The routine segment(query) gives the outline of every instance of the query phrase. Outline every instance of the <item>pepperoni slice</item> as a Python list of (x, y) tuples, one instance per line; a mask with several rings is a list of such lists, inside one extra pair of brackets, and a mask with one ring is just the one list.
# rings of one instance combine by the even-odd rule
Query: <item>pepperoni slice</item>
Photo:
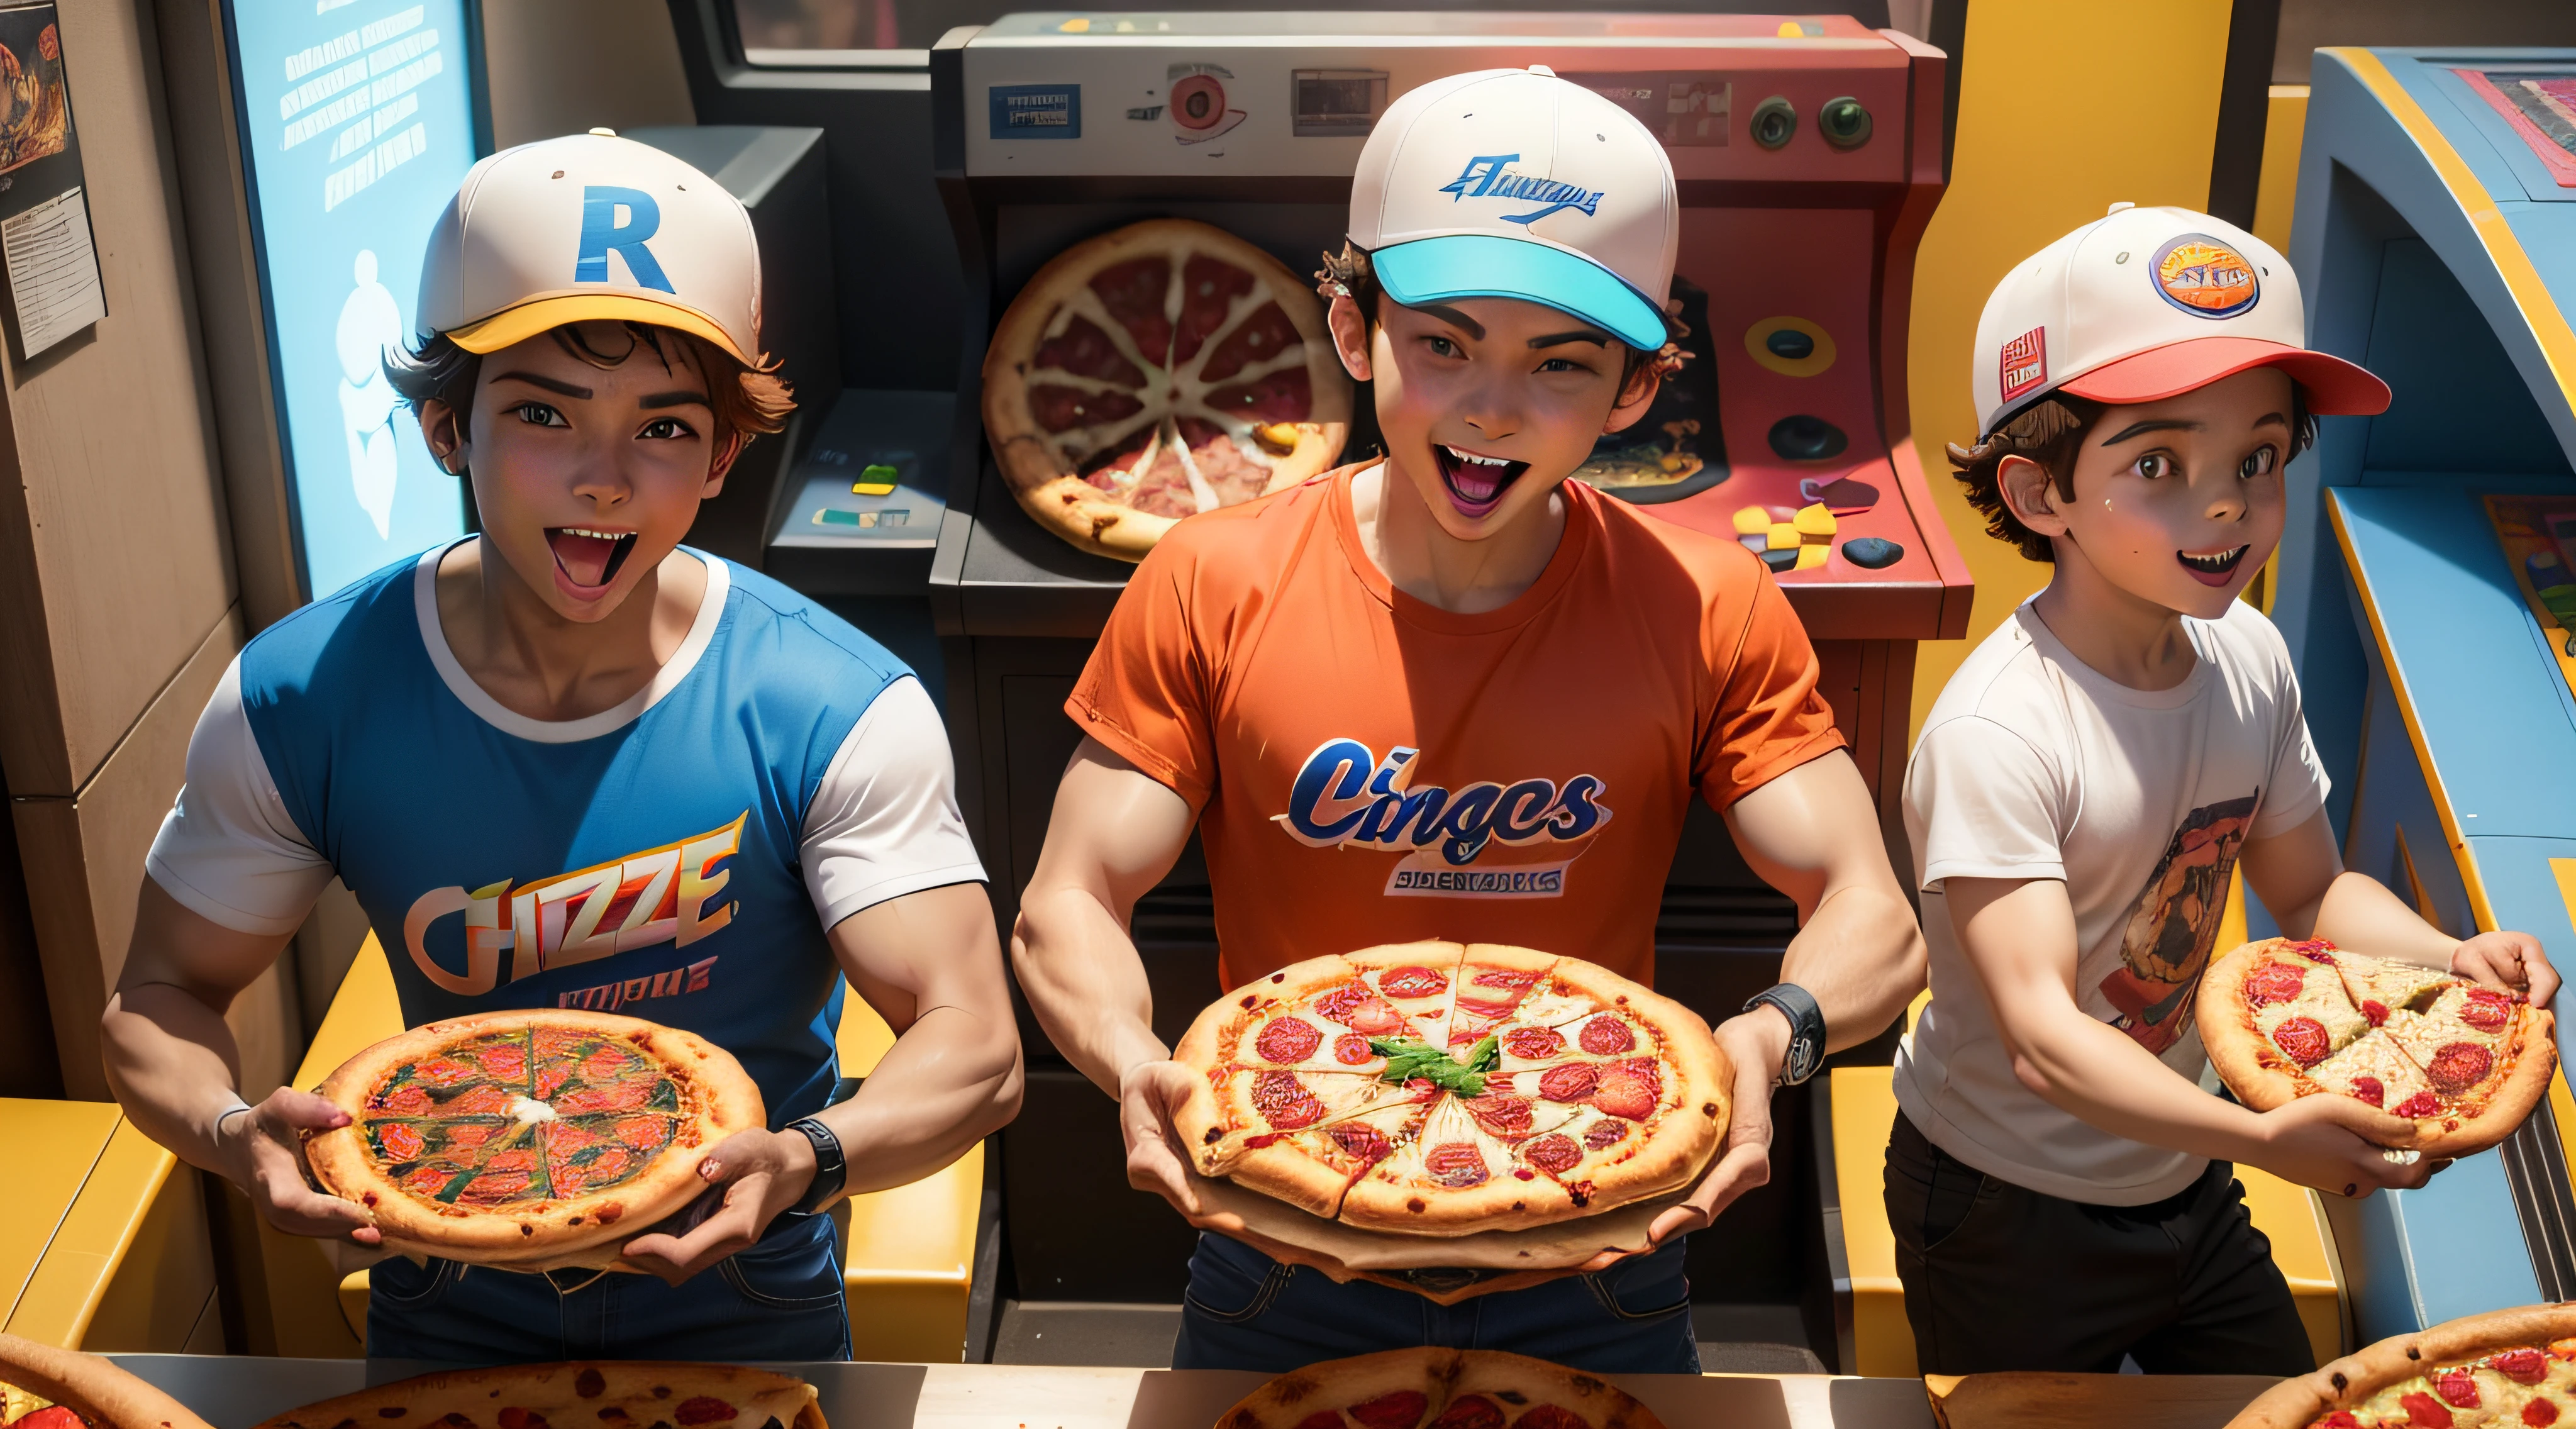
[(1384, 1159), (1393, 1150), (1391, 1140), (1375, 1127), (1359, 1122), (1347, 1122), (1328, 1129), (1325, 1134), (1345, 1152), (1371, 1166)]
[(1629, 1129), (1626, 1122), (1615, 1120), (1604, 1120), (1593, 1125), (1585, 1134), (1584, 1141), (1587, 1148), (1598, 1151), (1615, 1144), (1625, 1138)]
[(2489, 1366), (2508, 1378), (2525, 1385), (2538, 1384), (2547, 1375), (2548, 1361), (2545, 1352), (2537, 1348), (2525, 1347), (2505, 1350), (2488, 1359)]
[(2272, 1031), (2272, 1040), (2281, 1051), (2302, 1067), (2309, 1067), (2324, 1059), (2331, 1050), (2331, 1039), (2326, 1029), (2315, 1018), (2293, 1017), (2283, 1021)]
[(1332, 1048), (1336, 1061), (1346, 1065), (1361, 1065), (1375, 1059), (1377, 1055), (1370, 1046), (1368, 1037), (1357, 1033), (1345, 1033), (1336, 1037)]
[(1585, 1051), (1598, 1055), (1608, 1056), (1632, 1050), (1635, 1045), (1635, 1035), (1625, 1024), (1610, 1016), (1595, 1016), (1585, 1024), (1579, 1035), (1579, 1042)]
[(1596, 1064), (1574, 1063), (1551, 1068), (1542, 1074), (1539, 1081), (1540, 1095), (1548, 1100), (1568, 1104), (1580, 1102), (1591, 1095), (1601, 1078), (1601, 1070)]
[(1453, 1188), (1467, 1188), (1483, 1183), (1491, 1174), (1479, 1147), (1470, 1142), (1448, 1142), (1432, 1147), (1425, 1155), (1425, 1168), (1442, 1185)]
[(499, 1411), (497, 1418), (500, 1429), (550, 1429), (548, 1422), (541, 1413), (516, 1406), (507, 1406)]
[(1323, 1033), (1311, 1023), (1292, 1017), (1280, 1017), (1267, 1024), (1258, 1035), (1255, 1042), (1256, 1051), (1264, 1060), (1278, 1064), (1295, 1064), (1303, 1061), (1312, 1054), (1321, 1043)]
[(2511, 1020), (2512, 1004), (2506, 996), (2491, 989), (2473, 988), (2469, 992), (2460, 1014), (2463, 1021), (2480, 1030), (2493, 1032), (2502, 1030)]
[(1449, 985), (1448, 976), (1428, 967), (1409, 965), (1388, 970), (1379, 977), (1379, 990), (1390, 997), (1413, 999), (1432, 997), (1446, 991)]
[(2417, 1093), (2391, 1110), (2394, 1115), (2410, 1119), (2420, 1119), (2432, 1116), (2440, 1109), (2440, 1103), (2434, 1093), (2428, 1090)]
[(2371, 1027), (2378, 1027), (2384, 1025), (2389, 1015), (2389, 1010), (2385, 1004), (2376, 1000), (2364, 1000), (2360, 1009)]
[(1314, 1003), (1314, 1011), (1324, 1018), (1348, 1026), (1361, 1033), (1376, 1036), (1390, 1035), (1408, 1030), (1405, 1018), (1390, 1005), (1360, 984), (1351, 984), (1335, 990)]
[(2385, 1088), (2380, 1079), (2366, 1075), (2353, 1078), (2351, 1096), (2375, 1107), (2384, 1106)]
[(2305, 974), (2303, 969), (2280, 963), (2266, 963), (2248, 975), (2242, 985), (2248, 1004), (2257, 1007), (2294, 1000), (2302, 990)]
[(1254, 1107), (1278, 1130), (1296, 1130), (1312, 1124), (1324, 1116), (1325, 1107), (1297, 1078), (1292, 1071), (1264, 1071), (1257, 1076), (1252, 1093)]
[(1551, 1028), (1537, 1027), (1517, 1027), (1506, 1032), (1502, 1039), (1502, 1048), (1508, 1055), (1525, 1060), (1543, 1060), (1558, 1055), (1566, 1045), (1563, 1036)]
[(2438, 1049), (2426, 1067), (2428, 1078), (2437, 1089), (2454, 1094), (2467, 1090), (2485, 1079), (2493, 1068), (2492, 1053), (2485, 1047), (2470, 1043), (2451, 1043)]
[(1614, 1064), (1604, 1070), (1591, 1099), (1591, 1105), (1607, 1114), (1633, 1121), (1641, 1121), (1654, 1112), (1662, 1091), (1659, 1065), (1651, 1060), (1637, 1059)]
[(1415, 1429), (1429, 1406), (1428, 1397), (1417, 1391), (1399, 1390), (1350, 1406), (1348, 1410), (1349, 1416), (1365, 1429)]
[(1534, 1139), (1520, 1149), (1521, 1157), (1532, 1165), (1551, 1174), (1559, 1174), (1571, 1168), (1581, 1160), (1582, 1150), (1571, 1138), (1561, 1134), (1553, 1133)]
[(1530, 1409), (1513, 1422), (1512, 1429), (1590, 1429), (1588, 1422), (1567, 1409), (1553, 1405), (1539, 1405)]
[(2521, 1418), (2524, 1424), (2532, 1429), (2545, 1429), (2555, 1424), (2560, 1416), (2555, 1404), (2548, 1399), (2536, 1398), (2526, 1403), (2521, 1412)]
[(2454, 1421), (2450, 1410), (2428, 1394), (2419, 1391), (2406, 1394), (2398, 1401), (2407, 1414), (2406, 1423), (2410, 1429), (2449, 1429)]
[(729, 1422), (738, 1417), (739, 1411), (731, 1404), (712, 1396), (697, 1396), (683, 1401), (674, 1412), (673, 1420), (685, 1429), (695, 1426)]
[(2334, 945), (2324, 939), (2287, 943), (2286, 950), (2295, 952), (2313, 962), (2324, 965), (2334, 965), (2336, 961), (2332, 954)]
[(1533, 1114), (1531, 1103), (1526, 1097), (1489, 1092), (1485, 1095), (1463, 1101), (1464, 1106), (1485, 1129), (1501, 1137), (1514, 1138), (1527, 1135), (1532, 1128)]
[(1427, 1429), (1502, 1429), (1505, 1422), (1504, 1411), (1491, 1399), (1479, 1394), (1469, 1394), (1452, 1401), (1444, 1411)]
[(66, 1406), (50, 1405), (44, 1408), (32, 1411), (11, 1423), (10, 1429), (89, 1429), (88, 1421)]
[(2479, 1407), (2481, 1401), (2479, 1391), (2471, 1374), (2465, 1367), (2443, 1372), (2435, 1381), (2435, 1388), (2440, 1397), (2454, 1407), (2466, 1409)]
[(386, 1158), (397, 1163), (416, 1160), (425, 1148), (425, 1140), (415, 1128), (399, 1123), (384, 1123), (377, 1126), (377, 1142)]
[(2312, 1423), (2309, 1429), (2361, 1429), (2358, 1419), (2349, 1411), (2337, 1410)]

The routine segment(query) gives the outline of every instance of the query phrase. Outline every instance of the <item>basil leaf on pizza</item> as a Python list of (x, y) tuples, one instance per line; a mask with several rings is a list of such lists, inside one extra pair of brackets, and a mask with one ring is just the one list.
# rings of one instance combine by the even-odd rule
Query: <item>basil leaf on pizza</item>
[(982, 367), (984, 427), (997, 464), (1020, 505), (1043, 526), (1079, 549), (1137, 562), (1177, 520), (1296, 485), (1333, 465), (1349, 429), (1352, 395), (1313, 289), (1265, 251), (1212, 225), (1156, 218), (1078, 243), (1044, 266), (1025, 284), (996, 327)]
[(1224, 1177), (1310, 1213), (1369, 1230), (1439, 1236), (1532, 1228), (1613, 1209), (1689, 1185), (1714, 1158), (1729, 1118), (1726, 1062), (1702, 1018), (1637, 984), (1579, 960), (1506, 946), (1424, 942), (1306, 960), (1236, 990), (1201, 1014), (1174, 1054), (1203, 1077), (1174, 1121), (1203, 1175)]
[(2418, 1124), (2408, 1148), (2428, 1157), (2454, 1158), (2490, 1148), (2512, 1133), (2546, 1094), (2556, 1063), (2553, 1015), (2510, 994), (2437, 969), (2360, 955), (2321, 940), (2270, 939), (2247, 944), (2210, 964), (2199, 987), (2195, 1017), (2211, 1062), (2230, 1091), (2245, 1105), (2264, 1112), (2308, 1095), (2346, 1095)]
[(722, 1138), (767, 1121), (759, 1089), (729, 1054), (695, 1035), (632, 1018), (565, 1008), (483, 1014), (429, 1024), (368, 1048), (336, 1071), (318, 1091), (350, 1113), (350, 1125), (309, 1137), (306, 1158), (325, 1189), (368, 1210), (389, 1248), (522, 1269), (607, 1262), (611, 1248), (679, 1209), (703, 1189), (696, 1164)]

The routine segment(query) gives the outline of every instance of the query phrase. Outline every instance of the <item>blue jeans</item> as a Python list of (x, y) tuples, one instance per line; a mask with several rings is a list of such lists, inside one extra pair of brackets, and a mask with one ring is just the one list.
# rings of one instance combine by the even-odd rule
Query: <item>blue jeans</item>
[(1391, 1349), (1428, 1345), (1526, 1354), (1595, 1373), (1700, 1373), (1681, 1242), (1618, 1263), (1605, 1271), (1553, 1280), (1527, 1289), (1489, 1294), (1444, 1307), (1420, 1295), (1365, 1281), (1339, 1284), (1313, 1268), (1284, 1265), (1229, 1237), (1202, 1232), (1193, 1256), (1173, 1362), (1175, 1369), (1229, 1369), (1281, 1373), (1317, 1362)]
[(675, 1288), (651, 1276), (611, 1271), (594, 1277), (584, 1269), (533, 1275), (431, 1259), (424, 1268), (398, 1256), (373, 1267), (366, 1339), (369, 1357), (485, 1364), (601, 1358), (730, 1361), (846, 1360), (850, 1347), (843, 1281), (829, 1216), (779, 1217), (762, 1241)]

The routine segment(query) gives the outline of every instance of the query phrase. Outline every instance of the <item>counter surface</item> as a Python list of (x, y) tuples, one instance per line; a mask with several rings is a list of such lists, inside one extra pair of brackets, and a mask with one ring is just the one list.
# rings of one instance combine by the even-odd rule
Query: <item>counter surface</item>
[[(813, 1382), (831, 1429), (1209, 1429), (1219, 1414), (1268, 1377), (1244, 1372), (935, 1364), (789, 1363), (768, 1366)], [(1675, 1427), (1722, 1424), (1734, 1429), (1932, 1429), (1934, 1423), (1921, 1381), (1823, 1376), (1608, 1376)], [(289, 1409), (444, 1366), (414, 1362), (136, 1354), (107, 1357), (193, 1408), (216, 1429), (246, 1429)]]

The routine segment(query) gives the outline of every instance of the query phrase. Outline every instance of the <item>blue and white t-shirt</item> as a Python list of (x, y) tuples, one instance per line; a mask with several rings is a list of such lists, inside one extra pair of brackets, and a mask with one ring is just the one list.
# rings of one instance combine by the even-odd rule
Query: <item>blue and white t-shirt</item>
[(407, 1026), (479, 1010), (556, 1006), (620, 1012), (702, 1034), (735, 1054), (761, 1087), (774, 1127), (821, 1109), (834, 1085), (841, 984), (825, 931), (854, 912), (902, 894), (985, 877), (956, 807), (950, 750), (938, 712), (906, 666), (864, 635), (780, 584), (705, 554), (706, 596), (680, 649), (641, 692), (580, 721), (543, 722), (505, 710), (467, 676), (441, 632), (434, 593), (439, 550), (376, 573), (262, 631), (228, 669), (191, 737), (186, 784), (155, 839), (146, 868), (163, 890), (206, 919), (247, 934), (293, 932), (336, 873), (360, 900), (390, 960)]

